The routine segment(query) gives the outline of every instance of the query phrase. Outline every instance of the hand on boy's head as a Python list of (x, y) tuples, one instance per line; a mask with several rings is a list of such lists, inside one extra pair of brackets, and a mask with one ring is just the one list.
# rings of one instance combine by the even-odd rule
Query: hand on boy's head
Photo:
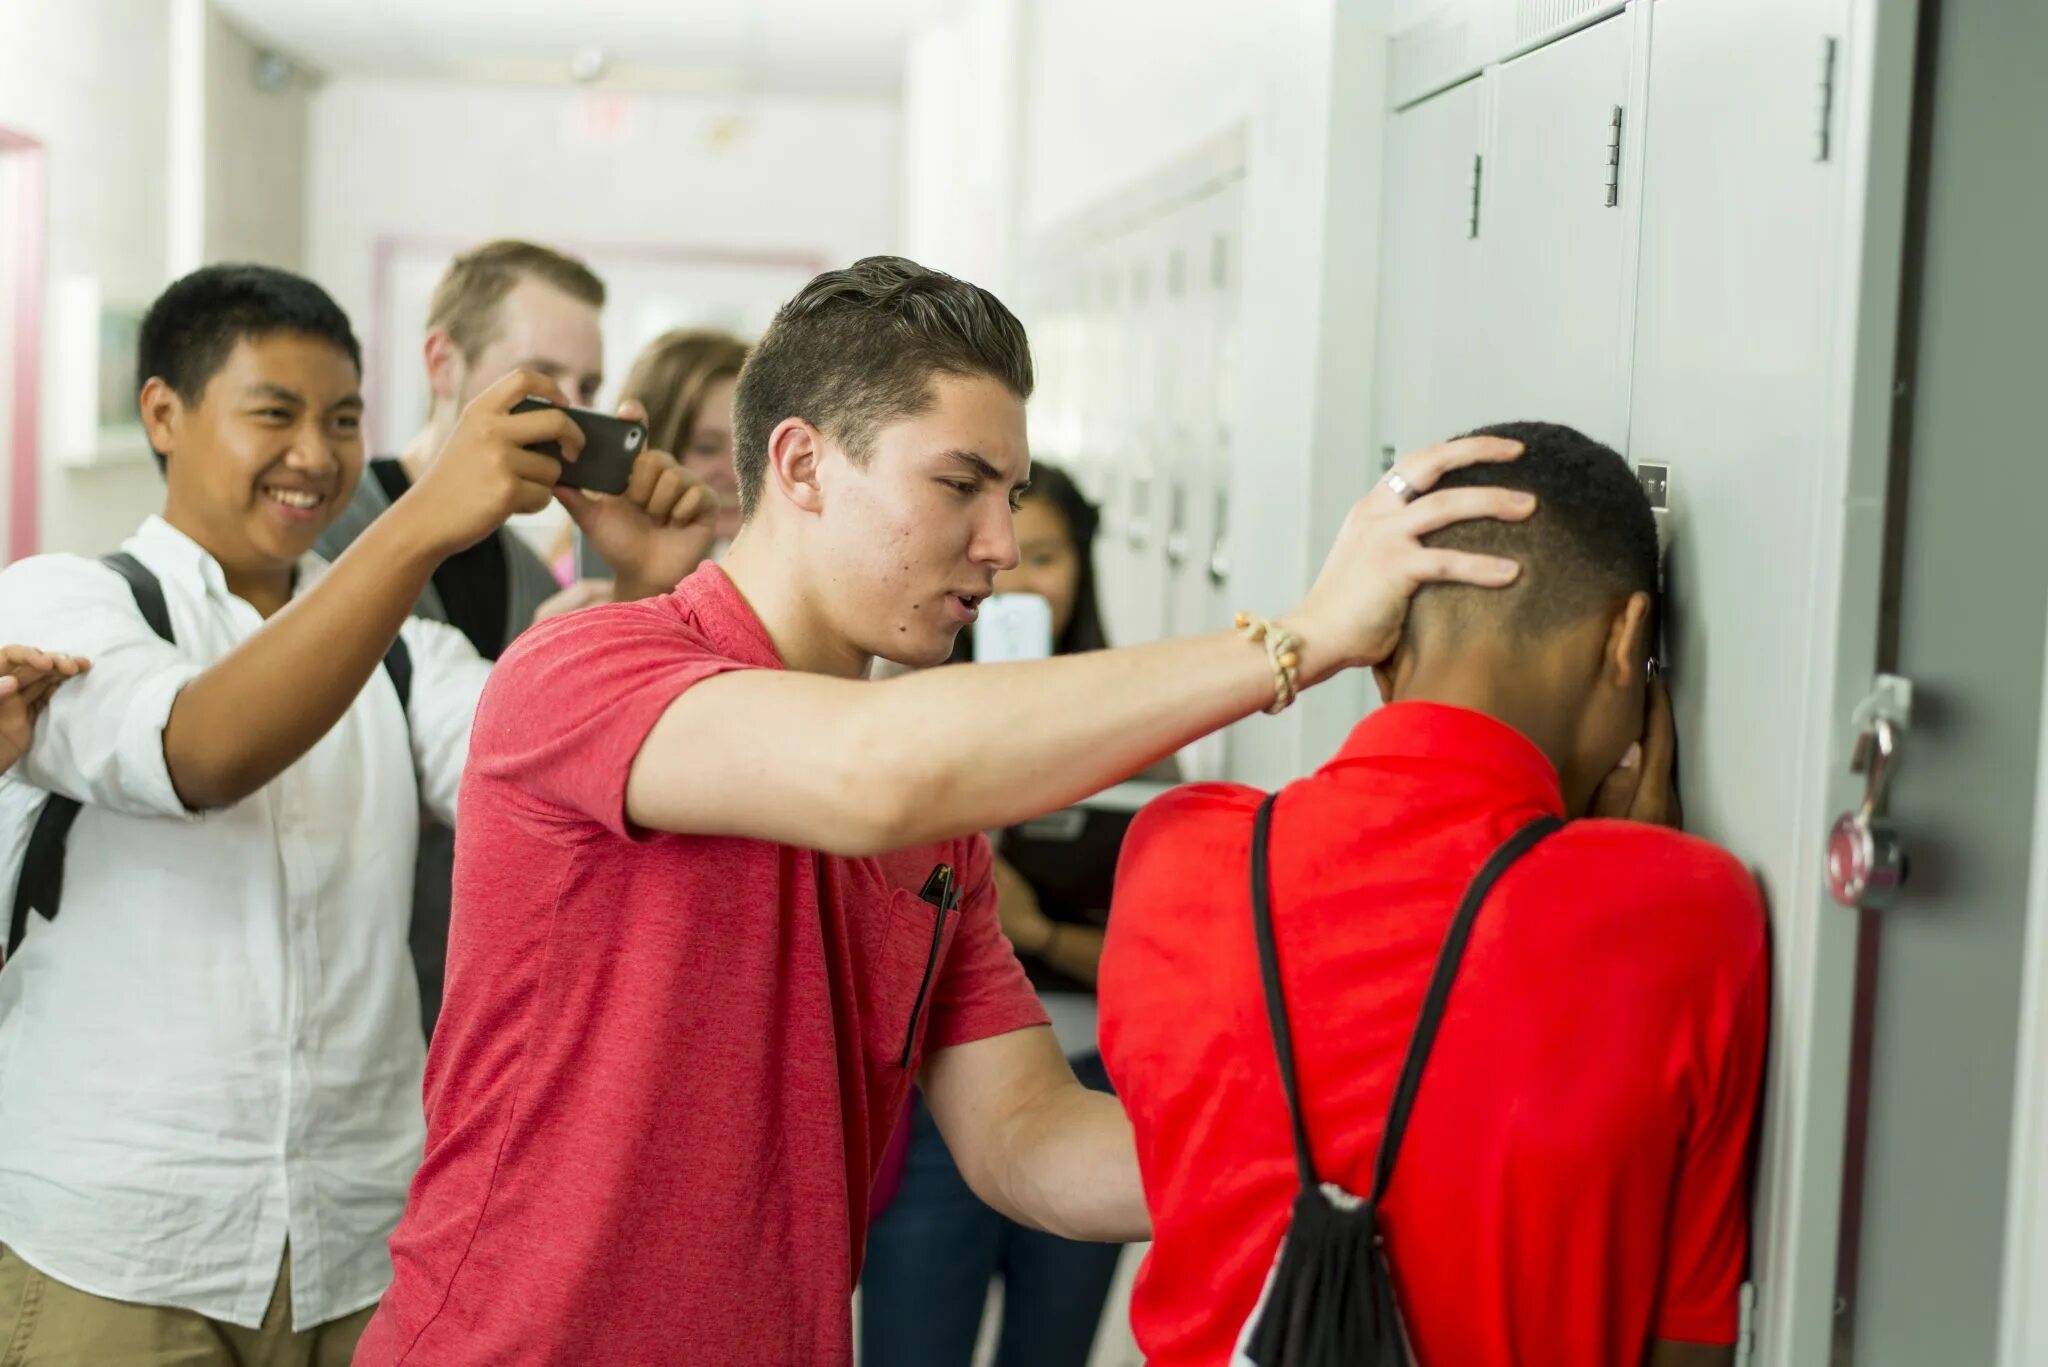
[(1667, 686), (1662, 678), (1652, 679), (1646, 694), (1644, 734), (1595, 793), (1589, 816), (1629, 820), (1677, 829), (1682, 828), (1682, 810), (1674, 780), (1676, 744), (1674, 719)]
[(1303, 639), (1303, 683), (1312, 683), (1344, 667), (1379, 664), (1398, 646), (1409, 603), (1416, 589), (1426, 583), (1459, 582), (1501, 588), (1515, 581), (1520, 568), (1513, 560), (1424, 546), (1422, 538), (1448, 525), (1480, 517), (1519, 521), (1535, 512), (1535, 499), (1526, 493), (1495, 487), (1468, 487), (1428, 493), (1445, 472), (1475, 463), (1514, 460), (1523, 452), (1520, 442), (1484, 437), (1449, 441), (1405, 456), (1392, 469), (1414, 491), (1409, 502), (1384, 479), (1351, 509), (1309, 595), (1284, 621)]
[(563, 405), (562, 393), (552, 380), (531, 371), (512, 371), (469, 403), (439, 456), (400, 503), (425, 521), (434, 543), (445, 556), (473, 544), (494, 532), (515, 514), (539, 512), (549, 504), (563, 461), (529, 448), (555, 442), (567, 460), (574, 460), (584, 445), (582, 431), (559, 406), (514, 413), (512, 408), (530, 395)]

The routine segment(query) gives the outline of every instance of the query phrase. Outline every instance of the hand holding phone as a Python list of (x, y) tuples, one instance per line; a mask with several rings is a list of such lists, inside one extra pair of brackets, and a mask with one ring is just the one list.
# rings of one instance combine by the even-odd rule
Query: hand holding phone
[(708, 556), (717, 524), (718, 498), (700, 477), (684, 469), (673, 455), (647, 446), (644, 408), (636, 401), (627, 400), (616, 418), (574, 409), (561, 409), (560, 416), (573, 417), (577, 434), (587, 439), (580, 460), (564, 469), (553, 496), (567, 510), (590, 546), (613, 571), (615, 597), (621, 601), (669, 591)]
[[(530, 372), (512, 372), (477, 396), (464, 410), (455, 429), (422, 476), (394, 507), (393, 513), (414, 524), (440, 555), (452, 554), (495, 532), (513, 515), (540, 511), (554, 499), (553, 487), (563, 468), (579, 455), (583, 434), (565, 411), (547, 403), (524, 405), (525, 395), (555, 392), (549, 379)], [(562, 455), (542, 454), (543, 443)]]
[[(578, 459), (564, 462), (557, 486), (613, 495), (624, 493), (630, 485), (634, 465), (646, 445), (647, 431), (645, 423), (609, 415), (593, 410), (555, 405), (546, 400), (531, 396), (522, 399), (511, 409), (514, 414), (558, 407), (583, 433), (584, 443)], [(562, 455), (555, 442), (538, 443), (528, 449), (559, 459)]]

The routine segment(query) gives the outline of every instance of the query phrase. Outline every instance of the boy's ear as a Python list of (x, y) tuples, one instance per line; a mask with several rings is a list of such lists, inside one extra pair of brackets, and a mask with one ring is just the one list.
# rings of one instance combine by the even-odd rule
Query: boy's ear
[(144, 383), (138, 399), (138, 410), (148, 441), (162, 463), (175, 453), (177, 430), (185, 411), (183, 402), (174, 389), (160, 377), (152, 377)]
[(1638, 592), (1631, 595), (1611, 622), (1601, 671), (1616, 687), (1632, 686), (1641, 674), (1644, 660), (1650, 656), (1653, 615), (1650, 594)]

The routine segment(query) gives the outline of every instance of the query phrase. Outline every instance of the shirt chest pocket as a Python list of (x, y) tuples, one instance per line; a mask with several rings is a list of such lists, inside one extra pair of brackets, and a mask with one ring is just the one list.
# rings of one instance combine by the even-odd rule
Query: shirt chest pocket
[(907, 890), (893, 890), (871, 938), (863, 975), (866, 999), (863, 1026), (866, 1048), (874, 1065), (906, 1070), (916, 1060), (932, 1011), (946, 957), (961, 915), (958, 907), (942, 908)]

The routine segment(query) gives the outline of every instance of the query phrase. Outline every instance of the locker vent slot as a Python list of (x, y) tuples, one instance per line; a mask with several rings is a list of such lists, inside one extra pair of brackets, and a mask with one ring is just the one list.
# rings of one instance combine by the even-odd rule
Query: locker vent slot
[(1390, 42), (1391, 104), (1396, 109), (1412, 104), (1476, 74), (1488, 54), (1473, 52), (1468, 22), (1462, 17), (1446, 13), (1393, 36)]
[(1614, 7), (1613, 0), (1516, 0), (1516, 23), (1514, 39), (1518, 47), (1551, 34), (1558, 29), (1578, 23), (1600, 12)]

